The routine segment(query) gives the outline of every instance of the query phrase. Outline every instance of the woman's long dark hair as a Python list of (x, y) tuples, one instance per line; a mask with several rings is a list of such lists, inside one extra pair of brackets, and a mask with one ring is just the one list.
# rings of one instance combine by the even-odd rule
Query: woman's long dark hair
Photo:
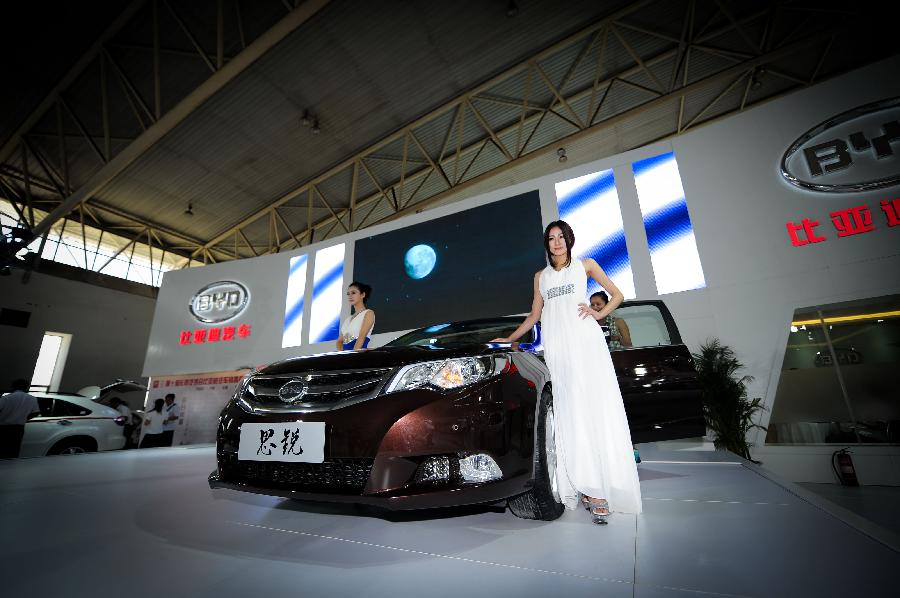
[(162, 413), (162, 409), (165, 403), (164, 399), (156, 399), (152, 411), (155, 411), (159, 413)]
[(551, 266), (554, 266), (553, 257), (549, 245), (549, 238), (550, 232), (554, 227), (558, 227), (561, 231), (566, 245), (566, 260), (562, 267), (568, 267), (571, 263), (571, 251), (575, 241), (574, 231), (568, 223), (562, 220), (557, 220), (548, 224), (544, 232), (544, 243), (548, 261)]

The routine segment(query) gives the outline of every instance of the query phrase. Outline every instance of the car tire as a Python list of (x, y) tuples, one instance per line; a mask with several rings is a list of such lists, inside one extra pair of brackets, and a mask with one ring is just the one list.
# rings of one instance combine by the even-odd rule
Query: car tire
[(566, 508), (560, 501), (556, 487), (556, 453), (554, 444), (555, 438), (555, 422), (552, 393), (546, 389), (542, 394), (535, 433), (537, 437), (536, 448), (538, 455), (532, 488), (524, 493), (508, 499), (509, 510), (518, 517), (526, 519), (551, 521), (560, 517)]
[(54, 455), (84, 454), (84, 453), (97, 451), (97, 443), (92, 438), (86, 437), (75, 437), (61, 440), (52, 446), (47, 455)]

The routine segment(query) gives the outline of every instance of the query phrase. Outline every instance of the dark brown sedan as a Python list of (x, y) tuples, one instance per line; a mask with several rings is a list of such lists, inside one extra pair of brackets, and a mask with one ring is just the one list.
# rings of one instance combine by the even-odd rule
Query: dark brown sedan
[[(436, 325), (413, 331), (378, 349), (301, 357), (279, 362), (247, 375), (220, 416), (217, 437), (217, 470), (210, 475), (209, 486), (308, 500), (362, 503), (393, 509), (415, 509), (508, 501), (512, 512), (521, 517), (550, 520), (560, 516), (563, 508), (556, 493), (552, 383), (541, 355), (539, 329), (517, 347), (489, 344), (490, 339), (509, 334), (521, 322), (521, 318), (497, 318)], [(627, 321), (634, 346), (612, 352), (635, 442), (701, 436), (705, 432), (693, 362), (662, 302), (625, 302), (615, 314)]]

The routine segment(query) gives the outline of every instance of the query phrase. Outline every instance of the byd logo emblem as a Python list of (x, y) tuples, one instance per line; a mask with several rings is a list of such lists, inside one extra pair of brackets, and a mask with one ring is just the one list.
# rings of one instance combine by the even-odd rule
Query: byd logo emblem
[(840, 114), (818, 125), (797, 139), (786, 151), (781, 162), (781, 174), (788, 182), (803, 189), (825, 192), (848, 192), (878, 189), (900, 183), (900, 98), (893, 98), (858, 107)]
[(194, 318), (203, 323), (218, 323), (227, 321), (241, 314), (246, 308), (250, 299), (249, 291), (240, 283), (233, 281), (219, 281), (204, 287), (193, 296), (190, 305), (190, 311)]
[(295, 378), (285, 384), (279, 389), (278, 394), (280, 400), (285, 403), (294, 403), (302, 401), (308, 390), (308, 383), (304, 380)]

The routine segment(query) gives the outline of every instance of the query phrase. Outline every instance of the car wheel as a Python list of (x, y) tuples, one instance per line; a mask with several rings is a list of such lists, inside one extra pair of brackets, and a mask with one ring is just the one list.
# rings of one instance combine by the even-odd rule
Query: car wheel
[(565, 509), (560, 500), (557, 477), (557, 456), (555, 442), (556, 421), (553, 406), (552, 394), (546, 390), (542, 395), (536, 428), (538, 455), (533, 486), (529, 491), (508, 500), (510, 511), (519, 518), (549, 521), (559, 518)]
[(48, 455), (66, 455), (83, 454), (89, 452), (95, 452), (97, 448), (96, 442), (89, 438), (67, 438), (58, 442), (48, 451)]

